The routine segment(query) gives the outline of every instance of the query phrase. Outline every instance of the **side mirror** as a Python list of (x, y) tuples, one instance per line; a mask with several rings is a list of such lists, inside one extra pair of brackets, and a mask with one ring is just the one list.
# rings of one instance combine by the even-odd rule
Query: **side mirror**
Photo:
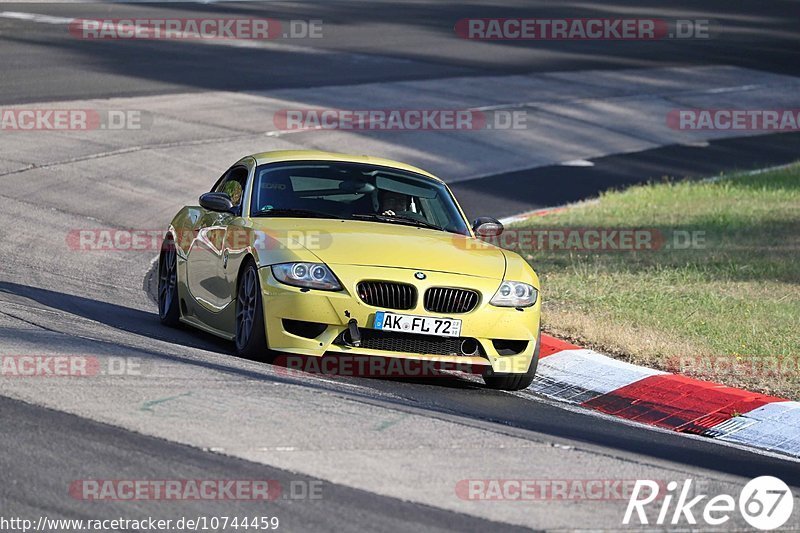
[(234, 213), (234, 207), (231, 198), (227, 193), (221, 192), (209, 192), (200, 196), (199, 200), (200, 206), (208, 210), (217, 212), (228, 213)]
[(501, 222), (491, 217), (478, 217), (473, 223), (473, 230), (475, 234), (479, 236), (490, 237), (499, 236), (505, 230)]

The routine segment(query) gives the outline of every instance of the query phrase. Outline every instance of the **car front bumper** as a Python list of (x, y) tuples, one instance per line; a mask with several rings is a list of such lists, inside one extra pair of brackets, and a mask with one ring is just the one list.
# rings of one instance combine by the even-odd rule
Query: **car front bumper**
[[(318, 357), (328, 354), (353, 354), (441, 362), (446, 365), (470, 366), (481, 372), (510, 373), (527, 372), (534, 353), (540, 324), (540, 301), (528, 308), (494, 307), (488, 303), (500, 285), (499, 280), (448, 273), (427, 272), (424, 280), (414, 279), (414, 270), (369, 266), (329, 265), (343, 284), (342, 291), (326, 291), (294, 287), (276, 281), (269, 266), (260, 269), (265, 324), (269, 349), (281, 352)], [(477, 355), (454, 355), (452, 349), (426, 349), (430, 341), (439, 346), (452, 344), (439, 337), (416, 339), (422, 342), (380, 342), (381, 349), (371, 348), (368, 341), (357, 347), (348, 345), (342, 340), (351, 320), (355, 319), (359, 328), (372, 339), (385, 340), (391, 333), (372, 329), (377, 311), (386, 311), (401, 314), (461, 319), (461, 339), (474, 339), (481, 347)], [(374, 307), (362, 301), (357, 294), (357, 284), (363, 280), (376, 280), (411, 284), (417, 287), (418, 298), (413, 309), (399, 310)], [(426, 311), (423, 304), (423, 295), (428, 287), (457, 287), (475, 290), (481, 295), (478, 305), (468, 313), (442, 314)], [(315, 325), (300, 333), (289, 325), (298, 323)], [(414, 351), (403, 348), (412, 345)]]

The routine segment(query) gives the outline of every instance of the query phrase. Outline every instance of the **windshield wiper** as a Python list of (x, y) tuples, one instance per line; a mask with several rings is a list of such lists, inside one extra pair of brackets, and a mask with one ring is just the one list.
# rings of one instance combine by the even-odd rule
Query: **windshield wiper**
[(444, 229), (434, 224), (414, 218), (398, 215), (391, 215), (369, 214), (356, 213), (351, 216), (357, 219), (374, 220), (384, 222), (410, 225), (443, 231), (446, 231)]
[(292, 208), (275, 208), (257, 212), (254, 216), (259, 216), (268, 217), (272, 216), (285, 217), (322, 218), (341, 219), (341, 217), (333, 214), (306, 209)]

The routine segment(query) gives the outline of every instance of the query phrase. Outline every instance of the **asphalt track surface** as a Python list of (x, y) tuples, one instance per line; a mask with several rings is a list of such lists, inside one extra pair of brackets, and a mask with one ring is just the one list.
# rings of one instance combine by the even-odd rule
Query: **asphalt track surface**
[[(31, 218), (53, 228), (86, 214), (37, 205), (35, 198), (24, 199), (22, 214), (13, 194), (6, 190), (1, 250), (6, 262), (0, 278), (0, 337), (4, 354), (77, 353), (131, 357), (144, 361), (145, 375), (70, 385), (4, 380), (0, 391), (0, 502), (3, 516), (82, 518), (147, 515), (163, 518), (198, 515), (264, 514), (265, 509), (246, 502), (87, 502), (68, 497), (67, 488), (75, 479), (269, 479), (324, 482), (324, 498), (313, 501), (276, 501), (265, 508), (291, 531), (342, 530), (394, 531), (511, 529), (515, 527), (582, 528), (618, 526), (622, 503), (510, 507), (468, 506), (450, 494), (424, 492), (426, 477), (437, 478), (440, 469), (454, 469), (453, 478), (545, 477), (555, 479), (607, 476), (705, 479), (734, 488), (757, 475), (776, 475), (800, 489), (800, 468), (796, 462), (695, 438), (649, 429), (565, 407), (526, 393), (510, 394), (487, 390), (474, 379), (390, 380), (286, 376), (257, 362), (233, 358), (229, 344), (190, 330), (168, 330), (159, 325), (149, 294), (147, 261), (64, 256), (40, 243), (20, 252), (27, 232), (7, 229)], [(796, 3), (655, 3), (497, 5), (432, 2), (401, 6), (391, 3), (322, 2), (318, 3), (244, 4), (96, 5), (4, 4), (1, 10), (64, 17), (190, 17), (204, 14), (323, 19), (330, 27), (323, 42), (291, 42), (296, 48), (266, 50), (165, 42), (85, 43), (38, 22), (0, 17), (0, 104), (225, 90), (259, 90), (460, 76), (683, 65), (727, 64), (791, 75), (800, 74)], [(593, 167), (542, 167), (453, 185), (470, 213), (484, 208), (500, 216), (591, 197), (602, 190), (667, 175), (700, 177), (718, 171), (787, 163), (800, 153), (797, 133), (712, 141), (707, 147), (675, 146), (595, 159)], [(453, 23), (463, 17), (530, 16), (546, 18), (636, 15), (644, 17), (717, 19), (727, 30), (713, 40), (649, 43), (474, 43), (452, 38)], [(491, 450), (478, 446), (461, 450), (431, 445), (431, 433), (448, 443), (470, 437), (517, 448), (513, 469)], [(115, 224), (114, 211), (137, 209), (133, 204), (105, 206), (106, 223)], [(524, 177), (530, 192), (501, 195)], [(286, 445), (318, 452), (291, 459)], [(203, 398), (192, 403), (177, 398), (184, 393)], [(361, 426), (376, 416), (372, 431)], [(295, 400), (291, 406), (279, 403), (284, 396)], [(328, 423), (314, 416), (322, 410)]]
[[(122, 517), (153, 516), (176, 521), (182, 517), (213, 516), (265, 516), (264, 503), (236, 501), (199, 502), (140, 502), (132, 507), (130, 502), (112, 502), (99, 512), (92, 501), (74, 500), (67, 510), (64, 504), (64, 489), (86, 472), (87, 465), (93, 465), (101, 480), (119, 477), (119, 464), (157, 479), (166, 472), (179, 472), (187, 479), (256, 479), (273, 480), (282, 486), (308, 487), (321, 497), (306, 499), (304, 489), (295, 488), (293, 494), (286, 490), (283, 497), (270, 502), (268, 516), (276, 516), (293, 531), (334, 531), (349, 530), (392, 531), (402, 522), (407, 530), (445, 531), (496, 528), (504, 525), (430, 507), (412, 504), (309, 478), (261, 465), (217, 455), (139, 435), (70, 415), (3, 398), (0, 402), (0, 421), (6, 430), (0, 436), (5, 452), (0, 460), (5, 482), (1, 490), (4, 517), (40, 515), (72, 519), (110, 519)], [(38, 464), (39, 468), (32, 470), (30, 464)]]
[[(611, 2), (595, 5), (576, 2), (489, 2), (472, 4), (455, 1), (402, 3), (341, 1), (260, 3), (160, 4), (4, 4), (2, 10), (44, 14), (59, 17), (106, 18), (232, 16), (270, 17), (284, 21), (296, 19), (323, 19), (325, 26), (324, 39), (292, 39), (293, 50), (236, 49), (181, 42), (86, 42), (35, 23), (12, 19), (0, 20), (0, 63), (13, 72), (0, 80), (0, 103), (179, 92), (188, 90), (257, 90), (455, 76), (686, 65), (724, 64), (795, 75), (800, 74), (800, 42), (798, 38), (796, 3), (790, 1), (764, 2), (749, 0), (735, 3), (719, 0), (701, 3), (684, 0), (673, 2)], [(532, 17), (544, 18), (604, 18), (625, 17), (711, 20), (714, 39), (592, 42), (589, 51), (583, 42), (555, 41), (500, 41), (479, 43), (452, 37), (456, 21), (470, 17)], [(326, 50), (335, 54), (304, 54), (304, 47)], [(336, 52), (361, 53), (357, 59)]]
[(674, 145), (623, 155), (611, 155), (591, 160), (592, 166), (573, 166), (555, 165), (495, 175), (455, 184), (451, 187), (470, 218), (490, 212), (504, 218), (528, 211), (566, 204), (594, 197), (605, 190), (620, 190), (632, 185), (656, 181), (668, 176), (679, 176), (686, 179), (703, 178), (724, 172), (743, 171), (787, 164), (795, 161), (800, 150), (800, 134), (791, 133), (711, 141), (704, 147)]

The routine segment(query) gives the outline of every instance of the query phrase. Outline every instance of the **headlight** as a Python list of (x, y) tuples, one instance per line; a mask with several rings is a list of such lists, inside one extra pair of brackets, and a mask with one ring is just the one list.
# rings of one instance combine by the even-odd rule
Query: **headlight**
[(341, 285), (329, 268), (325, 264), (319, 263), (284, 263), (271, 266), (274, 277), (279, 281), (288, 285), (334, 291), (343, 289)]
[(538, 296), (538, 292), (536, 288), (528, 284), (519, 282), (507, 281), (503, 281), (496, 293), (490, 302), (493, 305), (503, 307), (528, 307), (532, 306), (536, 303)]

